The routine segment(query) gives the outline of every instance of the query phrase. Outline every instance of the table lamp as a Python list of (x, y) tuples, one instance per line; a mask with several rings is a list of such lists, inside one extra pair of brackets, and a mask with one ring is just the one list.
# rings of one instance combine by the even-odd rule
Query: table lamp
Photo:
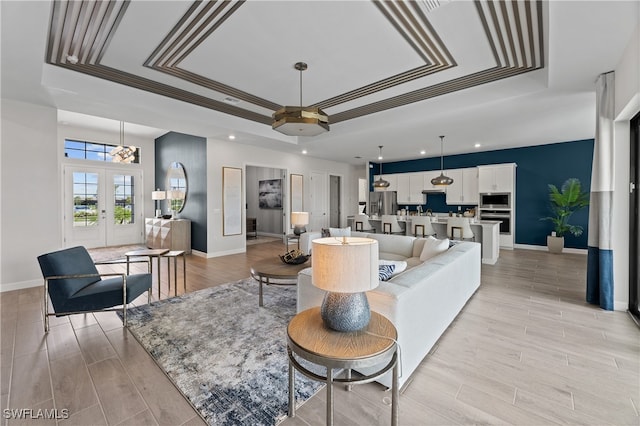
[(309, 212), (291, 212), (291, 222), (294, 226), (294, 235), (300, 235), (306, 231), (305, 225), (309, 224)]
[(312, 274), (312, 282), (314, 286), (327, 291), (321, 307), (321, 316), (325, 326), (336, 331), (347, 332), (361, 330), (367, 326), (371, 315), (367, 297), (365, 292), (377, 287), (379, 283), (378, 248), (378, 242), (374, 239), (354, 237), (330, 237), (312, 240), (313, 261)]
[(166, 199), (166, 193), (165, 191), (161, 191), (158, 189), (154, 191), (152, 191), (152, 198), (156, 203), (156, 210), (155, 215), (156, 218), (160, 218), (162, 215), (162, 210), (160, 205), (161, 201), (162, 200)]

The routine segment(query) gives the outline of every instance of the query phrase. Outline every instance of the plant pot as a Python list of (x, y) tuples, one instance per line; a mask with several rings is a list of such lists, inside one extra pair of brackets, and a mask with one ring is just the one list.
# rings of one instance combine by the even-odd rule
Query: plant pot
[(562, 253), (564, 245), (564, 237), (551, 236), (547, 236), (547, 241), (548, 251), (551, 253), (558, 254)]

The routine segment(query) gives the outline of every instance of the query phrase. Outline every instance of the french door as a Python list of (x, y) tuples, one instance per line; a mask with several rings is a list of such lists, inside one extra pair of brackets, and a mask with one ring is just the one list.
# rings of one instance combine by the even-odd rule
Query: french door
[(91, 248), (140, 243), (143, 237), (142, 171), (138, 170), (68, 165), (64, 167), (64, 239), (66, 247), (81, 245)]

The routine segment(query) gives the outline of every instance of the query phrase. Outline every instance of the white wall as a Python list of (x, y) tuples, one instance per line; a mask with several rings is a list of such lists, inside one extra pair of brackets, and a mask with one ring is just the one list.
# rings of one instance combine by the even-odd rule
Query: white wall
[(629, 296), (629, 185), (630, 180), (629, 171), (630, 133), (629, 128), (630, 124), (629, 120), (640, 111), (640, 4), (637, 4), (638, 23), (635, 32), (626, 49), (624, 54), (615, 70), (615, 115), (616, 119), (614, 133), (615, 144), (614, 151), (614, 158), (615, 164), (613, 212), (614, 218), (612, 225), (614, 276), (614, 310), (628, 310)]
[[(63, 149), (65, 137), (84, 139), (104, 143), (119, 143), (119, 132), (105, 132), (57, 125), (57, 109), (2, 99), (0, 159), (1, 168), (0, 241), (0, 292), (22, 288), (42, 285), (42, 278), (37, 261), (38, 255), (64, 247), (62, 215), (62, 179)], [(150, 194), (153, 189), (154, 173), (154, 140), (129, 136), (125, 134), (125, 141), (142, 148), (142, 166), (144, 173), (144, 194)], [(144, 209), (149, 215), (154, 213), (154, 206), (150, 196), (144, 198)]]
[(42, 278), (37, 261), (37, 256), (48, 251), (58, 249), (61, 238), (60, 201), (58, 146), (56, 141), (57, 125), (57, 113), (56, 109), (2, 99), (1, 124), (1, 194), (2, 204), (0, 208), (1, 247), (0, 258), (0, 291), (5, 291), (42, 284)]
[[(207, 231), (207, 237), (208, 257), (212, 257), (244, 252), (246, 248), (246, 239), (244, 235), (230, 236), (222, 236), (222, 167), (235, 167), (243, 169), (243, 188), (245, 188), (246, 176), (245, 169), (247, 165), (283, 169), (287, 170), (287, 175), (294, 173), (304, 175), (304, 205), (309, 206), (310, 171), (317, 171), (341, 176), (343, 181), (343, 189), (342, 200), (343, 210), (341, 223), (346, 225), (346, 216), (355, 214), (357, 207), (357, 180), (362, 174), (361, 170), (357, 172), (356, 167), (349, 164), (323, 160), (302, 155), (284, 153), (210, 138), (207, 141), (207, 186), (208, 190), (207, 201), (208, 216)], [(246, 204), (246, 194), (243, 192), (243, 205)], [(288, 209), (284, 209), (288, 215)]]

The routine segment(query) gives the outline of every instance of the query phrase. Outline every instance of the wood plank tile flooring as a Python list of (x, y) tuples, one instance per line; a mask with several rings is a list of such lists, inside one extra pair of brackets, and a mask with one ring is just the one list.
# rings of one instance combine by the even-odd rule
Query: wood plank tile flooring
[[(501, 251), (499, 262), (494, 266), (482, 265), (482, 285), (403, 388), (400, 400), (400, 425), (497, 424), (534, 425), (550, 424), (633, 425), (640, 424), (640, 331), (625, 312), (605, 312), (584, 302), (586, 256), (573, 254), (552, 255), (539, 251)], [(28, 423), (42, 425), (200, 425), (202, 420), (112, 312), (51, 319), (51, 331), (45, 336), (40, 309), (41, 287), (0, 294), (1, 314), (0, 357), (0, 405), (3, 425)], [(188, 292), (246, 278), (252, 261), (285, 252), (281, 241), (249, 246), (246, 253), (209, 259), (187, 256)], [(336, 387), (334, 419), (337, 425), (387, 425), (390, 419), (390, 394), (376, 383), (354, 387), (352, 393)], [(325, 394), (323, 390), (298, 410), (296, 418), (284, 420), (283, 425), (324, 425)], [(68, 410), (69, 419), (7, 419), (5, 409), (56, 409), (59, 417), (65, 417), (63, 409)], [(163, 297), (168, 293), (166, 273), (161, 278)], [(120, 266), (102, 267), (115, 270)]]

